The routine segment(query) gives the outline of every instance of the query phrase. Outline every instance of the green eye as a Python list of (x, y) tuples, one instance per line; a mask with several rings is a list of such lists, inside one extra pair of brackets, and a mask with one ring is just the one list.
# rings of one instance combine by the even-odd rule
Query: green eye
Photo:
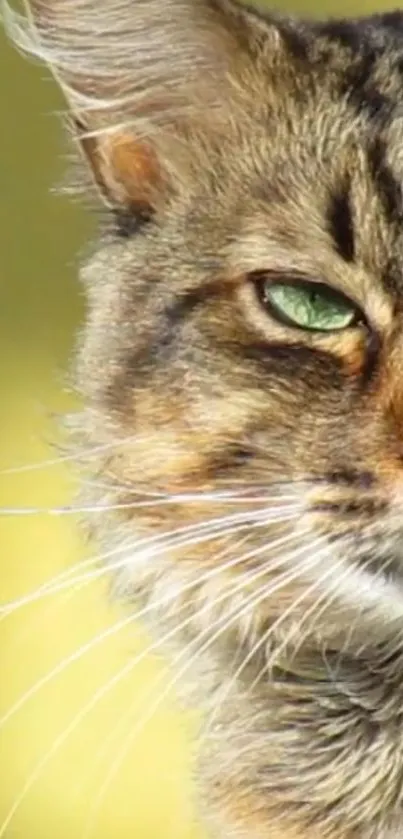
[(357, 322), (357, 310), (352, 302), (339, 293), (323, 284), (308, 282), (277, 283), (272, 281), (264, 281), (262, 289), (263, 303), (279, 320), (290, 325), (309, 330), (324, 331), (341, 330), (353, 325)]

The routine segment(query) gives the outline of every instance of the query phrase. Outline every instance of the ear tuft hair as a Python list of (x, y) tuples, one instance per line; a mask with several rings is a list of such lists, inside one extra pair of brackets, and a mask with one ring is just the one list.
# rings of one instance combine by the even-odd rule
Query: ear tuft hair
[(139, 206), (142, 211), (165, 179), (155, 157), (157, 144), (179, 145), (194, 128), (231, 118), (231, 98), (240, 94), (239, 75), (243, 68), (247, 77), (250, 60), (249, 36), (253, 31), (252, 16), (233, 0), (24, 0), (25, 15), (11, 8), (7, 0), (1, 0), (6, 30), (19, 49), (43, 61), (51, 70), (67, 101), (75, 134), (88, 160), (96, 182), (110, 205)]
[(129, 0), (25, 0), (25, 15), (12, 9), (7, 0), (3, 0), (3, 16), (7, 32), (20, 49), (35, 56), (48, 65), (59, 84), (74, 114), (93, 131), (115, 129), (119, 122), (132, 121), (137, 127), (137, 134), (171, 122), (183, 111), (197, 107), (198, 102), (213, 106), (222, 103), (232, 63), (244, 39), (243, 11), (230, 0)]

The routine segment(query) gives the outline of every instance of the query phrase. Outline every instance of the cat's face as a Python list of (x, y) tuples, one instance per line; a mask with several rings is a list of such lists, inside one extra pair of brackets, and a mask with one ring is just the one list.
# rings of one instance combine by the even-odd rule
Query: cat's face
[[(80, 383), (88, 405), (89, 442), (107, 449), (99, 455), (98, 470), (109, 483), (107, 501), (125, 508), (110, 515), (116, 535), (171, 534), (161, 548), (147, 552), (148, 574), (162, 554), (180, 569), (227, 569), (232, 584), (241, 574), (249, 591), (261, 593), (259, 608), (265, 617), (299, 601), (302, 614), (313, 599), (324, 607), (369, 612), (379, 626), (403, 617), (403, 179), (402, 58), (397, 31), (400, 15), (366, 24), (313, 27), (271, 22), (223, 3), (172, 2), (165, 5), (152, 0), (146, 17), (142, 3), (130, 5), (133, 24), (126, 46), (135, 45), (141, 16), (155, 36), (156, 68), (133, 66), (133, 87), (126, 96), (133, 107), (124, 129), (84, 139), (85, 150), (120, 224), (120, 236), (109, 236), (84, 273), (89, 286), (90, 312), (81, 359)], [(79, 125), (95, 113), (104, 129), (112, 113), (81, 102)], [(102, 50), (87, 43), (84, 89)], [(81, 87), (70, 65), (74, 42), (64, 69), (73, 91)], [(135, 548), (129, 548), (125, 576), (136, 576)], [(141, 140), (136, 134), (137, 102), (140, 106)]]

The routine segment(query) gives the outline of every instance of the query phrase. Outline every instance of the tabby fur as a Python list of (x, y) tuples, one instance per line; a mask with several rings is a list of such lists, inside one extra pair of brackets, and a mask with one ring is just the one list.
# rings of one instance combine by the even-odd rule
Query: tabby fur
[[(168, 637), (182, 657), (178, 670), (190, 700), (202, 707), (206, 720), (198, 748), (197, 781), (203, 818), (215, 839), (397, 839), (403, 828), (403, 11), (357, 20), (306, 21), (269, 14), (221, 0), (31, 0), (25, 18), (4, 5), (5, 26), (19, 47), (47, 62), (68, 100), (73, 138), (90, 191), (98, 191), (110, 212), (110, 223), (82, 272), (88, 295), (88, 314), (77, 366), (77, 385), (86, 407), (76, 422), (79, 451), (92, 446), (97, 453), (82, 470), (96, 478), (88, 500), (108, 506), (93, 535), (109, 550), (138, 537), (144, 546), (125, 551), (116, 582), (129, 603), (147, 604), (156, 638)], [(294, 329), (275, 320), (263, 309), (257, 289), (263, 277), (319, 279), (353, 299), (366, 318), (357, 328), (326, 334)], [(201, 539), (203, 522), (239, 514), (233, 529)], [(196, 534), (191, 544), (168, 537), (173, 531)], [(249, 499), (249, 506), (235, 506), (235, 493)]]

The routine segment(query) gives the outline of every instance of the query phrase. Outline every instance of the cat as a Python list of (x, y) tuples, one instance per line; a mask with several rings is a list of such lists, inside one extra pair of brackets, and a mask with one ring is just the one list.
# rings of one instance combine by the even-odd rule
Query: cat
[(174, 653), (186, 700), (201, 707), (206, 721), (198, 744), (197, 785), (204, 824), (214, 839), (398, 839), (403, 827), (403, 11), (354, 20), (305, 21), (220, 0), (31, 0), (26, 18), (4, 5), (4, 17), (11, 39), (49, 65), (69, 104), (71, 133), (81, 164), (79, 183), (107, 207), (108, 223), (81, 273), (88, 293), (88, 315), (77, 364), (77, 385), (86, 406), (76, 424), (75, 445), (96, 451), (85, 500), (106, 506), (92, 534), (105, 548), (121, 550), (110, 570), (130, 608), (144, 608), (153, 631)]

